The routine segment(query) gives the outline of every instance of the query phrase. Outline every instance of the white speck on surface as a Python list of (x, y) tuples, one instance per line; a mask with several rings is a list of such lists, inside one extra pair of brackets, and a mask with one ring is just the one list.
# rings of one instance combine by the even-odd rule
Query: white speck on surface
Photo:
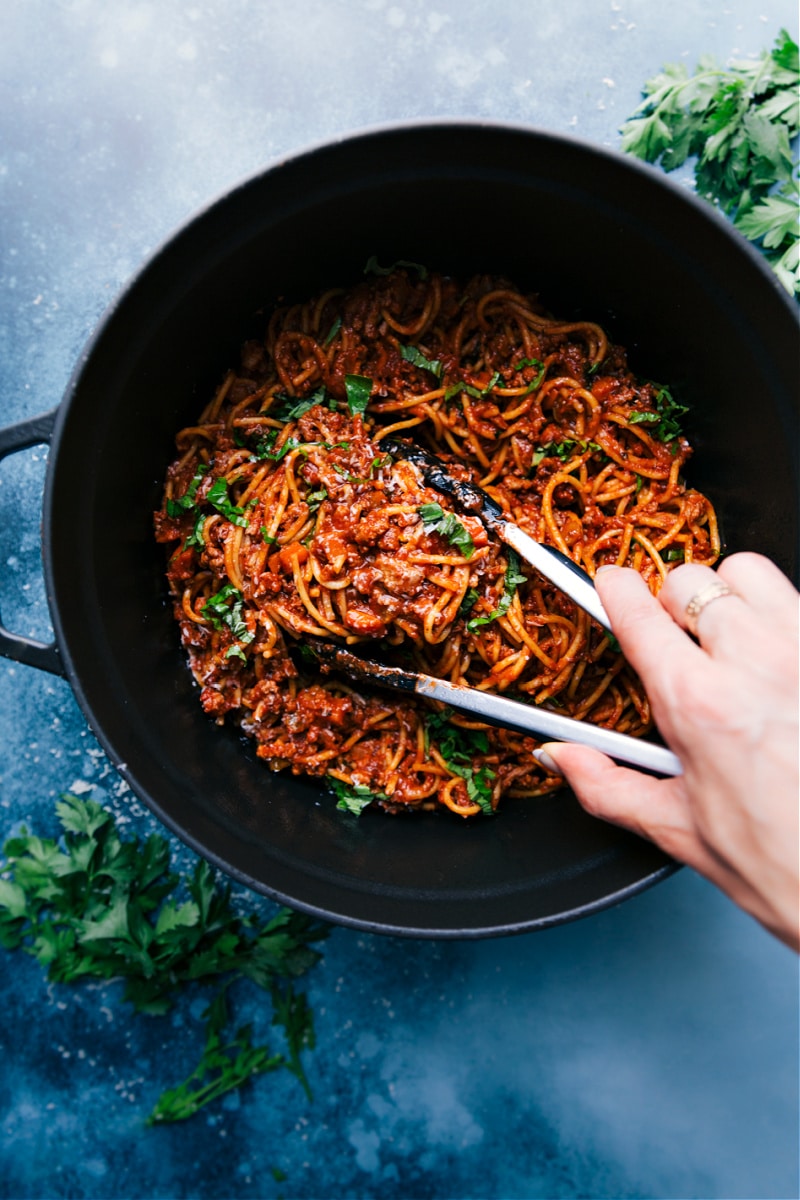
[(356, 1152), (356, 1161), (361, 1170), (370, 1173), (378, 1171), (380, 1167), (380, 1158), (378, 1152), (380, 1145), (380, 1137), (376, 1132), (367, 1130), (362, 1120), (358, 1117), (349, 1127), (347, 1135), (348, 1140)]
[(93, 791), (94, 785), (82, 779), (75, 779), (68, 789), (70, 793), (76, 796), (80, 796), (85, 795)]
[(100, 52), (99, 59), (101, 66), (109, 70), (114, 69), (119, 65), (119, 55), (116, 49), (112, 47), (107, 47)]
[(450, 15), (434, 12), (427, 13), (427, 24), (429, 33), (433, 35), (437, 34), (443, 29), (446, 24), (452, 20)]

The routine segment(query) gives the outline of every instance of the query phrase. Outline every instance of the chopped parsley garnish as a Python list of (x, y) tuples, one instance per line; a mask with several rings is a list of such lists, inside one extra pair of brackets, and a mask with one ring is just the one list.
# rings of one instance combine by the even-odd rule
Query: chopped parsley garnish
[(438, 503), (423, 504), (418, 509), (426, 533), (437, 532), (463, 554), (464, 558), (469, 559), (474, 552), (475, 548), (472, 537), (464, 526), (455, 516), (452, 512), (445, 512)]
[(565, 439), (559, 442), (551, 442), (538, 447), (535, 451), (532, 460), (532, 466), (537, 466), (544, 459), (548, 457), (555, 457), (566, 463), (575, 452), (582, 453), (589, 449), (594, 453), (604, 453), (601, 446), (593, 441), (570, 439)]
[(385, 268), (380, 266), (375, 256), (371, 256), (366, 263), (363, 274), (388, 275), (400, 267), (416, 270), (421, 280), (425, 280), (428, 275), (428, 270), (424, 265), (406, 260), (397, 260), (388, 267)]
[(315, 512), (328, 495), (326, 488), (322, 487), (316, 491), (308, 493), (304, 499), (309, 508), (310, 512)]
[(509, 610), (518, 586), (526, 582), (526, 576), (520, 571), (520, 558), (512, 548), (506, 548), (507, 564), (504, 580), (504, 590), (497, 607), (490, 615), (483, 617), (474, 617), (467, 622), (467, 631), (474, 632), (481, 627), (505, 615)]
[(443, 370), (443, 366), (440, 360), (433, 360), (429, 359), (415, 346), (401, 346), (400, 351), (403, 359), (414, 365), (429, 371), (439, 378)]
[(348, 407), (351, 415), (363, 414), (367, 407), (371, 393), (373, 384), (370, 378), (358, 375), (345, 375), (345, 387)]
[(488, 736), (485, 731), (466, 729), (451, 723), (452, 709), (446, 709), (440, 713), (430, 713), (425, 716), (426, 750), (433, 738), (442, 758), (453, 773), (464, 779), (468, 796), (472, 803), (478, 804), (484, 815), (494, 815), (491, 781), (495, 778), (495, 773), (484, 765), (476, 771), (472, 765), (475, 755), (489, 753)]
[(207, 601), (201, 611), (203, 617), (210, 621), (215, 629), (222, 630), (227, 626), (239, 644), (229, 648), (225, 657), (235, 656), (245, 659), (241, 646), (252, 642), (255, 635), (249, 631), (243, 617), (243, 594), (231, 584), (227, 584)]
[(486, 398), (497, 385), (500, 379), (499, 371), (494, 373), (484, 389), (480, 389), (472, 385), (461, 382), (451, 385), (446, 389), (444, 399), (447, 401), (458, 394), (465, 393), (474, 398)]
[(197, 490), (209, 468), (207, 464), (201, 464), (197, 469), (183, 496), (176, 500), (169, 498), (166, 506), (167, 514), (171, 517), (179, 517), (185, 512), (190, 510), (195, 506)]
[(244, 528), (247, 524), (243, 508), (235, 505), (229, 500), (227, 479), (220, 477), (214, 483), (207, 493), (206, 500), (219, 512), (234, 524)]
[(688, 407), (678, 404), (671, 395), (667, 387), (659, 386), (654, 401), (655, 411), (635, 411), (629, 414), (627, 419), (630, 424), (643, 424), (655, 426), (652, 431), (654, 435), (659, 441), (666, 443), (674, 440), (682, 434), (682, 428), (678, 419), (682, 415), (688, 411)]
[(192, 532), (186, 540), (183, 547), (184, 550), (191, 547), (200, 548), (205, 545), (203, 534), (203, 528), (207, 515), (201, 509), (196, 515)]
[(525, 395), (536, 389), (541, 385), (547, 369), (545, 363), (539, 359), (534, 357), (521, 359), (514, 368), (518, 371), (526, 367), (533, 367), (537, 369), (538, 373), (534, 380), (528, 384)]
[(291, 436), (281, 445), (280, 450), (274, 451), (270, 451), (262, 456), (269, 460), (273, 460), (278, 463), (291, 451), (299, 448), (301, 444), (298, 439)]
[(458, 615), (462, 616), (467, 614), (473, 608), (479, 597), (479, 594), (475, 588), (470, 587), (466, 592), (459, 609)]
[(346, 783), (336, 778), (328, 776), (328, 781), (338, 798), (336, 806), (337, 810), (345, 811), (359, 817), (364, 809), (370, 805), (374, 800), (388, 800), (388, 796), (382, 792), (372, 792), (366, 785)]
[(283, 395), (276, 395), (275, 399), (280, 401), (279, 405), (269, 412), (270, 417), (285, 423), (298, 418), (307, 412), (318, 402), (314, 396), (301, 400)]
[(661, 555), (663, 561), (668, 562), (680, 562), (684, 561), (685, 553), (683, 546), (674, 546), (665, 550)]

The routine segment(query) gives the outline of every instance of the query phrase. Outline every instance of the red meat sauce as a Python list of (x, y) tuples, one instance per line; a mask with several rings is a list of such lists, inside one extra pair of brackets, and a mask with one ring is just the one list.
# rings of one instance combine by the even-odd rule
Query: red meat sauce
[[(488, 474), (492, 497), (537, 541), (561, 542), (580, 560), (586, 546), (595, 567), (616, 560), (633, 527), (664, 529), (664, 505), (672, 517), (678, 492), (687, 532), (705, 554), (705, 498), (686, 490), (677, 475), (691, 451), (682, 435), (661, 442), (652, 432), (660, 412), (658, 387), (634, 378), (623, 349), (591, 340), (597, 327), (560, 325), (503, 281), (479, 275), (462, 288), (451, 280), (396, 269), (392, 274), (274, 314), (264, 342), (247, 342), (224, 402), (178, 436), (178, 457), (168, 472), (165, 506), (155, 517), (156, 538), (171, 548), (167, 576), (182, 637), (204, 709), (220, 723), (229, 715), (256, 741), (259, 755), (275, 768), (324, 777), (334, 767), (377, 792), (384, 788), (388, 746), (411, 747), (404, 762), (413, 764), (428, 707), (400, 695), (363, 692), (306, 667), (300, 649), (310, 636), (320, 636), (320, 614), (366, 656), (444, 676), (463, 671), (463, 681), (495, 687), (493, 669), (520, 646), (495, 624), (472, 633), (457, 600), (468, 591), (484, 619), (497, 608), (510, 559), (476, 518), (453, 513), (446, 499), (425, 486), (413, 464), (391, 459), (380, 446), (380, 427), (418, 421), (410, 435), (433, 444), (455, 478), (479, 482)], [(568, 694), (563, 711), (616, 724), (624, 704), (640, 713), (634, 733), (648, 727), (646, 697), (597, 629), (590, 628), (577, 650), (564, 658), (578, 618), (575, 604), (526, 566), (527, 581), (514, 599), (528, 633), (542, 638), (515, 680), (536, 703)], [(551, 787), (530, 755), (537, 742), (490, 728), (487, 751), (472, 761), (491, 768), (500, 795), (510, 774), (524, 795)], [(449, 538), (422, 519), (420, 508), (434, 504), (455, 518), (473, 546), (465, 562)], [(360, 376), (370, 381), (368, 417), (349, 414), (348, 379)], [(416, 805), (413, 769), (393, 781), (389, 809)], [(304, 401), (321, 388), (327, 399), (292, 418), (277, 417), (276, 396)], [(225, 586), (236, 586), (222, 617), (209, 615), (208, 602)], [(225, 480), (233, 515), (208, 500)], [(602, 679), (616, 679), (621, 686), (608, 689), (599, 709), (591, 698)], [(195, 501), (170, 515), (170, 500), (186, 497), (195, 487)], [(610, 471), (615, 485), (604, 499), (601, 476)], [(259, 438), (272, 437), (268, 453), (259, 451)], [(206, 514), (199, 543), (193, 522)], [(423, 364), (403, 352), (412, 343)], [(565, 471), (565, 456), (572, 456), (572, 480)], [(657, 585), (653, 564), (642, 564)]]

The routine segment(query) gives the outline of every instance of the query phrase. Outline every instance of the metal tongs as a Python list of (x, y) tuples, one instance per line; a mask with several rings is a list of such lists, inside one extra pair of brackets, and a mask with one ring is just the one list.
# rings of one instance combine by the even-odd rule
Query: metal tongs
[[(481, 721), (546, 739), (574, 742), (592, 747), (617, 760), (663, 775), (678, 775), (683, 772), (679, 759), (667, 749), (649, 742), (487, 692), (444, 681), (428, 675), (365, 660), (334, 644), (309, 638), (309, 645), (320, 661), (338, 669), (356, 681), (412, 692), (427, 699), (438, 700)], [(538, 543), (505, 516), (497, 503), (476, 485), (454, 479), (440, 460), (419, 445), (387, 436), (381, 443), (394, 456), (415, 463), (428, 485), (453, 499), (459, 509), (479, 517), (489, 529), (564, 592), (610, 633), (612, 627), (589, 575), (558, 550)]]
[(601, 602), (592, 579), (584, 570), (556, 548), (539, 543), (506, 517), (499, 505), (485, 492), (474, 484), (457, 480), (450, 475), (444, 463), (422, 447), (410, 442), (389, 436), (381, 440), (381, 446), (398, 458), (406, 459), (418, 467), (426, 484), (452, 499), (458, 508), (479, 518), (485, 526), (573, 600), (608, 632), (612, 632), (609, 618)]
[(310, 638), (305, 642), (321, 662), (337, 669), (355, 681), (414, 693), (426, 699), (437, 700), (480, 721), (549, 740), (570, 741), (594, 748), (617, 760), (662, 775), (672, 776), (682, 774), (681, 762), (671, 751), (655, 744), (501, 696), (438, 679), (427, 674), (389, 666), (362, 659), (350, 651), (329, 642)]

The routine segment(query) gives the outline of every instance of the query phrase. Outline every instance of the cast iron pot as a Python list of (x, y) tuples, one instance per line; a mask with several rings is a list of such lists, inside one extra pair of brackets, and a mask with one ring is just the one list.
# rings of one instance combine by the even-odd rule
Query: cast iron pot
[(475, 272), (505, 273), (525, 290), (537, 290), (560, 317), (597, 319), (628, 351), (638, 375), (670, 383), (682, 401), (693, 405), (687, 429), (697, 448), (690, 479), (717, 503), (729, 549), (758, 549), (796, 578), (797, 320), (795, 310), (761, 260), (711, 209), (648, 168), (590, 145), (521, 127), (443, 121), (381, 128), (300, 153), (236, 188), (188, 223), (158, 251), (112, 307), (81, 359), (57, 412), (3, 431), (0, 452), (51, 440), (42, 522), (45, 575), (56, 640), (51, 647), (2, 632), (2, 654), (67, 676), (93, 730), (118, 770), (167, 827), (231, 876), (268, 896), (333, 921), (379, 932), (437, 937), (477, 937), (549, 926), (618, 902), (667, 875), (675, 866), (646, 842), (587, 817), (567, 790), (536, 802), (507, 801), (496, 818), (465, 822), (447, 813), (395, 818), (368, 811), (359, 819), (340, 813), (320, 783), (271, 773), (233, 730), (218, 729), (201, 711), (166, 600), (161, 549), (153, 541), (151, 521), (177, 430), (195, 418), (247, 336), (264, 330), (264, 313), (277, 298), (303, 299), (324, 286), (355, 282), (371, 254), (385, 265), (404, 258), (463, 277)]

